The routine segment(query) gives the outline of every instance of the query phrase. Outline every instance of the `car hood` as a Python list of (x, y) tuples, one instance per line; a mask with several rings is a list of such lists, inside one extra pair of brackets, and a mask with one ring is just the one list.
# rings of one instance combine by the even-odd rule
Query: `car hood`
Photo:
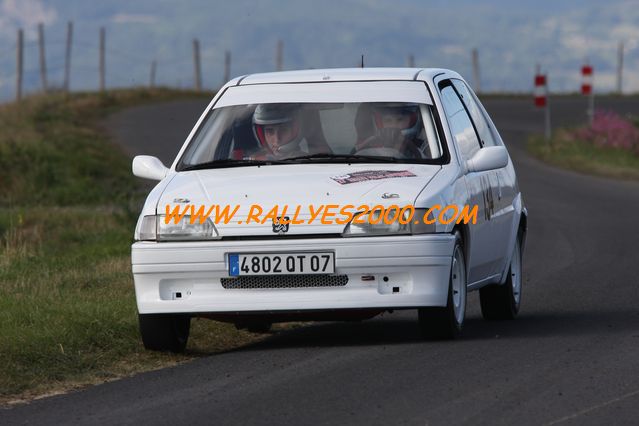
[[(408, 164), (296, 164), (253, 167), (243, 167), (210, 169), (177, 173), (160, 196), (157, 207), (157, 214), (165, 214), (168, 205), (171, 212), (177, 207), (183, 210), (195, 205), (195, 212), (204, 204), (204, 211), (215, 205), (223, 208), (228, 205), (230, 211), (239, 206), (229, 223), (217, 222), (216, 227), (222, 236), (262, 235), (273, 236), (273, 221), (270, 217), (262, 223), (246, 224), (247, 215), (254, 204), (262, 209), (261, 219), (277, 205), (277, 217), (282, 216), (284, 206), (287, 206), (286, 216), (293, 217), (296, 213), (299, 220), (309, 221), (313, 210), (317, 211), (323, 205), (339, 205), (334, 210), (337, 214), (341, 207), (349, 204), (358, 207), (363, 204), (388, 206), (394, 204), (401, 206), (413, 203), (417, 196), (442, 167), (437, 165)], [(320, 224), (320, 215), (310, 224), (290, 225), (288, 235), (300, 234), (341, 233), (345, 226)]]

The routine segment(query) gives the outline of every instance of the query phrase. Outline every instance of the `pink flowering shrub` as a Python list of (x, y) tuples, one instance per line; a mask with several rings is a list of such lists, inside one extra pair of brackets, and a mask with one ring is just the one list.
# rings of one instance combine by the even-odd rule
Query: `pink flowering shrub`
[(573, 135), (574, 139), (581, 140), (592, 143), (599, 146), (621, 148), (635, 153), (639, 156), (639, 129), (629, 120), (611, 111), (596, 111), (593, 120), (592, 126), (579, 128), (573, 131)]

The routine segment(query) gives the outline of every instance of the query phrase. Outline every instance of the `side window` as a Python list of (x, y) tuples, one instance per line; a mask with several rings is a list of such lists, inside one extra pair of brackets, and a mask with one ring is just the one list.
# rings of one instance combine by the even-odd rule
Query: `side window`
[(489, 125), (476, 101), (463, 81), (454, 79), (452, 81), (471, 116), (482, 143), (482, 146), (493, 146), (497, 145), (496, 140), (491, 130)]
[(448, 84), (440, 89), (442, 101), (453, 135), (459, 147), (463, 157), (467, 160), (471, 158), (480, 148), (479, 140), (476, 133), (472, 122), (457, 93), (454, 89), (452, 85)]

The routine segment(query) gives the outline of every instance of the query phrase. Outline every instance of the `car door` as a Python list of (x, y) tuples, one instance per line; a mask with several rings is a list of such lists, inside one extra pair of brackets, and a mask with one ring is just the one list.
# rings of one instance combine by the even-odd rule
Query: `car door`
[[(493, 191), (493, 211), (491, 217), (491, 226), (493, 231), (489, 236), (488, 244), (499, 252), (499, 259), (492, 273), (499, 273), (508, 256), (508, 249), (513, 229), (514, 212), (513, 205), (514, 194), (511, 183), (513, 179), (508, 167), (504, 167), (486, 173), (489, 177)], [(503, 145), (494, 128), (486, 117), (485, 112), (478, 100), (472, 93), (471, 89), (460, 79), (450, 79), (465, 105), (474, 124), (482, 147), (496, 146)]]
[[(470, 244), (468, 248), (469, 259), (468, 260), (469, 268), (468, 283), (472, 284), (493, 275), (499, 255), (490, 244), (494, 230), (492, 225), (495, 197), (493, 184), (491, 180), (492, 171), (477, 172), (466, 173), (464, 177), (469, 193), (469, 202), (471, 206), (478, 205), (477, 223), (469, 225), (470, 239)], [(451, 132), (460, 153), (463, 165), (481, 149), (480, 139), (469, 113), (453, 83), (451, 80), (442, 80), (438, 85), (442, 101)]]

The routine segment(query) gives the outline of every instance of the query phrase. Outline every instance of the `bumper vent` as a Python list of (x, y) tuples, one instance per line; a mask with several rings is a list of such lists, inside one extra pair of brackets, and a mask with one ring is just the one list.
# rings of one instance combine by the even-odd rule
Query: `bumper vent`
[(345, 286), (348, 282), (348, 275), (265, 275), (263, 276), (242, 276), (235, 278), (221, 278), (221, 284), (226, 289), (260, 289), (283, 288), (298, 288), (321, 287), (336, 287)]

